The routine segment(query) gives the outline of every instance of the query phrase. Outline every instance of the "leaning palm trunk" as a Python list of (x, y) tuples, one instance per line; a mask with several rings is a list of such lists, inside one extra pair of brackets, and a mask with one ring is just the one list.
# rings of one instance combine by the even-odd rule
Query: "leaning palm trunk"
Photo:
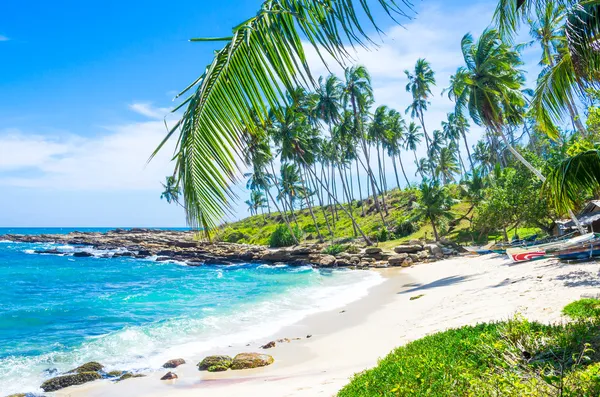
[[(323, 216), (329, 233), (333, 238), (333, 233), (329, 223), (327, 215), (325, 206), (324, 205), (324, 201), (320, 194), (321, 191), (315, 180), (313, 179), (311, 174), (307, 174), (316, 192), (319, 203), (319, 205), (323, 214)], [(313, 164), (314, 168), (315, 168), (314, 173), (316, 176), (316, 165)]]
[[(352, 214), (347, 211), (344, 207), (323, 183), (313, 172), (309, 167), (309, 172), (313, 173), (313, 175), (328, 194), (335, 202), (337, 208), (338, 204), (342, 211), (344, 211), (351, 221), (363, 238), (368, 245), (372, 245), (371, 241), (364, 233), (356, 221)], [(303, 158), (301, 156), (301, 160), (306, 164)]]
[[(301, 174), (301, 180), (304, 192), (304, 198), (315, 227), (318, 238), (320, 242), (323, 242), (323, 236), (322, 236), (319, 228), (318, 223), (314, 214), (311, 203), (308, 196), (308, 191), (305, 179), (305, 176)], [(308, 167), (306, 163), (304, 163), (305, 174)]]
[(467, 140), (466, 135), (464, 131), (461, 131), (461, 135), (462, 135), (467, 152), (471, 168), (472, 171), (474, 168), (474, 166), (468, 143)]
[[(521, 155), (509, 142), (505, 135), (500, 130), (499, 133), (505, 144), (509, 150), (521, 163), (538, 177), (543, 183), (547, 180), (542, 173), (538, 170)], [(570, 208), (568, 211), (570, 217), (578, 229), (581, 234), (586, 233), (583, 227)]]
[(398, 189), (400, 189), (400, 184), (398, 175), (397, 168), (394, 156), (392, 156), (392, 160), (395, 177), (397, 184)]
[(359, 190), (359, 199), (361, 202), (361, 206), (362, 214), (363, 218), (365, 215), (365, 211), (363, 198), (362, 191), (362, 187), (360, 179), (359, 163), (358, 156), (356, 159), (356, 170), (357, 182)]
[(298, 241), (294, 232), (290, 224), (289, 218), (287, 216), (285, 211), (281, 211), (281, 210), (277, 204), (275, 199), (273, 197), (269, 189), (264, 189), (266, 190), (269, 197), (273, 203), (278, 212), (281, 214), (288, 229), (296, 245), (298, 244)]
[[(352, 202), (349, 195), (348, 190), (347, 181), (345, 181), (344, 172), (342, 172), (342, 165), (338, 163), (338, 171), (339, 171), (342, 184), (343, 190), (346, 196), (347, 204), (349, 213), (353, 216), (352, 206)], [(356, 227), (353, 223), (353, 231), (355, 236), (357, 236), (357, 232)]]
[(401, 168), (401, 170), (406, 181), (407, 187), (411, 184), (410, 183), (407, 177), (400, 154), (398, 154), (398, 158)]

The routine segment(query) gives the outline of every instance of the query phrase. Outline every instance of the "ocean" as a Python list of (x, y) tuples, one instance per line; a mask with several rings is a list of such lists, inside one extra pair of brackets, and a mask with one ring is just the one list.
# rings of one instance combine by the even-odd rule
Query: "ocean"
[[(99, 258), (106, 253), (83, 247), (0, 241), (0, 396), (20, 392), (37, 392), (44, 380), (89, 361), (100, 361), (108, 370), (157, 371), (166, 360), (179, 357), (195, 357), (212, 349), (243, 343), (264, 337), (313, 313), (333, 309), (366, 295), (369, 288), (381, 282), (382, 278), (375, 272), (340, 269), (319, 270), (306, 266), (298, 267), (250, 263), (233, 265), (190, 267), (174, 262), (158, 262), (153, 259)], [(49, 233), (67, 233), (76, 229), (63, 228), (17, 229), (0, 228), (0, 235), (8, 233), (34, 234)], [(96, 256), (78, 257), (34, 254), (34, 250), (51, 248), (67, 251), (88, 251)], [(105, 231), (110, 229), (77, 228), (81, 231)]]

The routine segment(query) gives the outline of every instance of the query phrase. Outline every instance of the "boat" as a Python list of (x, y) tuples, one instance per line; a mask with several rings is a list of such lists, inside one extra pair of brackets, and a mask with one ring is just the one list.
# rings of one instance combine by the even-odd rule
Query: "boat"
[(533, 235), (523, 239), (515, 240), (509, 243), (498, 243), (491, 246), (490, 249), (493, 252), (501, 255), (506, 254), (508, 249), (512, 249), (528, 247), (536, 246), (544, 244), (557, 242), (566, 240), (573, 237), (575, 233), (571, 233), (566, 235), (554, 237), (546, 237), (542, 239), (537, 239), (538, 235)]
[(541, 259), (553, 253), (566, 250), (573, 247), (577, 247), (583, 244), (588, 243), (597, 238), (596, 233), (590, 233), (575, 237), (532, 246), (508, 249), (506, 253), (511, 260), (516, 263), (534, 260), (537, 259)]
[(598, 238), (594, 240), (577, 246), (572, 247), (556, 252), (555, 256), (561, 260), (570, 261), (574, 261), (590, 259), (594, 257), (600, 256), (600, 239)]

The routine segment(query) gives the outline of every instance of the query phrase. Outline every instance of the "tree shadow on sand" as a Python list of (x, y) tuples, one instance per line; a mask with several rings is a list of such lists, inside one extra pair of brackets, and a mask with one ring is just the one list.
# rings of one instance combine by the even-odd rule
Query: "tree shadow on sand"
[(402, 286), (406, 288), (411, 287), (410, 289), (398, 292), (398, 294), (406, 294), (429, 289), (447, 286), (464, 282), (469, 280), (474, 277), (470, 275), (466, 275), (462, 276), (451, 276), (443, 278), (427, 284), (411, 283)]
[(577, 270), (565, 274), (556, 276), (555, 279), (563, 282), (566, 287), (600, 287), (600, 272), (593, 272), (582, 270)]

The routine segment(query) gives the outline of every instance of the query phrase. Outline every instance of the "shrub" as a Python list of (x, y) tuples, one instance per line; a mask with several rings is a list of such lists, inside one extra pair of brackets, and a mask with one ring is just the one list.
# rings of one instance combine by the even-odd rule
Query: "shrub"
[(217, 238), (221, 241), (231, 243), (237, 243), (243, 240), (246, 240), (250, 237), (240, 231), (237, 231), (231, 228), (226, 228)]
[(322, 252), (323, 254), (334, 255), (334, 256), (346, 251), (347, 246), (340, 244), (333, 244), (324, 248)]
[(398, 238), (406, 237), (416, 232), (420, 228), (415, 223), (405, 217), (404, 219), (399, 220), (396, 224), (394, 231)]
[(579, 320), (580, 319), (593, 319), (600, 318), (600, 300), (588, 298), (584, 298), (571, 303), (564, 307), (562, 311), (563, 314), (573, 319)]
[[(291, 246), (295, 244), (294, 238), (293, 238), (287, 225), (278, 225), (274, 232), (271, 234), (269, 242), (270, 247), (274, 248)], [(293, 226), (292, 230), (298, 241), (303, 233), (300, 230), (297, 226)]]
[(389, 232), (386, 227), (382, 228), (378, 235), (378, 241), (381, 242), (385, 242), (389, 240)]

